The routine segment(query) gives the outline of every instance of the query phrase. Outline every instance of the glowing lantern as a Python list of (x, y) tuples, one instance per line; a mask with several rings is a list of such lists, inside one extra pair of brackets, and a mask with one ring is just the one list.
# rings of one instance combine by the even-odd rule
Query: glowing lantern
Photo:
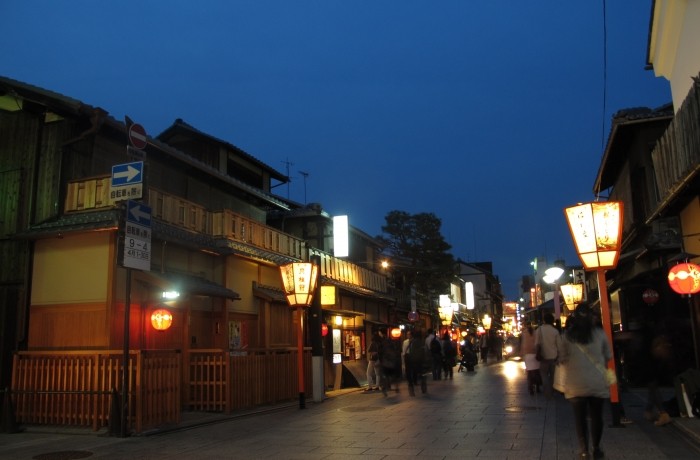
[(677, 293), (685, 295), (691, 295), (700, 292), (700, 266), (693, 263), (680, 263), (671, 268), (668, 275), (668, 281), (671, 288)]
[(156, 309), (151, 315), (151, 323), (154, 328), (159, 331), (163, 331), (168, 329), (172, 325), (173, 317), (169, 311), (165, 309)]
[(583, 296), (583, 284), (566, 284), (559, 287), (564, 298), (564, 301), (568, 309), (573, 311), (578, 303), (581, 303)]
[(326, 337), (328, 335), (329, 329), (327, 324), (326, 323), (322, 323), (321, 327), (321, 331), (322, 337)]
[(399, 339), (401, 336), (401, 329), (399, 328), (391, 328), (389, 333), (391, 338), (394, 339)]
[(565, 212), (571, 233), (573, 237), (577, 252), (586, 270), (601, 269), (612, 269), (616, 267), (620, 252), (622, 231), (623, 203), (618, 201), (594, 202), (580, 204), (566, 208)]
[(317, 281), (318, 266), (310, 263), (294, 262), (280, 267), (281, 274), (285, 295), (290, 306), (310, 306), (314, 294)]

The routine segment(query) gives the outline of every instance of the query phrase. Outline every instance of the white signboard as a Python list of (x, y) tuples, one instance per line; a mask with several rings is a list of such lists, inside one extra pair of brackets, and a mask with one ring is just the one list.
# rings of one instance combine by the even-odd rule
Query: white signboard
[(142, 160), (136, 162), (121, 164), (112, 166), (112, 174), (110, 184), (110, 197), (113, 202), (142, 198), (143, 194), (143, 176), (144, 164)]
[(125, 226), (124, 251), (124, 267), (150, 271), (151, 251), (151, 208), (145, 204), (134, 201), (128, 201), (126, 210), (127, 212)]

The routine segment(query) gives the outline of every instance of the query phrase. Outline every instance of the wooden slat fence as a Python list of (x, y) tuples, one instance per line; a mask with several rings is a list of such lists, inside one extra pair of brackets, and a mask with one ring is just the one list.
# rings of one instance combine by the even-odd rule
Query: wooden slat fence
[[(276, 350), (252, 351), (246, 356), (230, 356), (227, 352), (220, 350), (191, 350), (189, 360), (189, 399), (186, 406), (192, 411), (220, 411), (230, 412), (242, 409), (298, 399), (298, 389), (297, 350)], [(305, 392), (307, 399), (311, 399), (313, 391), (310, 353), (307, 349), (304, 356)]]
[[(11, 389), (18, 423), (90, 427), (97, 430), (108, 425), (112, 389), (121, 390), (123, 351), (100, 351), (20, 352), (14, 355), (12, 384)], [(180, 419), (180, 355), (173, 351), (154, 352), (133, 350), (130, 354), (129, 425), (137, 432), (166, 423), (178, 423)]]

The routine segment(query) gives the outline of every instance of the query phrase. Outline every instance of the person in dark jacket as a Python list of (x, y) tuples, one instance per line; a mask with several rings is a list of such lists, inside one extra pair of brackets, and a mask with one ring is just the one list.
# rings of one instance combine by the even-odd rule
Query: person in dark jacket
[(414, 330), (405, 355), (405, 362), (409, 392), (410, 396), (415, 396), (414, 386), (419, 380), (421, 385), (421, 389), (423, 393), (427, 393), (427, 384), (426, 373), (430, 367), (430, 353), (427, 347), (420, 331)]

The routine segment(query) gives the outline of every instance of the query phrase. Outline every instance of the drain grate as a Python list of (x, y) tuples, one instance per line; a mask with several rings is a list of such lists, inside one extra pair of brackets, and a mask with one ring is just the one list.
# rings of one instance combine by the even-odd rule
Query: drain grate
[(346, 407), (339, 409), (340, 411), (349, 412), (361, 412), (374, 411), (381, 410), (385, 409), (383, 407), (371, 406), (348, 406), (350, 407)]
[(34, 460), (72, 460), (81, 459), (89, 457), (93, 455), (93, 453), (89, 451), (58, 451), (37, 455), (31, 458)]

